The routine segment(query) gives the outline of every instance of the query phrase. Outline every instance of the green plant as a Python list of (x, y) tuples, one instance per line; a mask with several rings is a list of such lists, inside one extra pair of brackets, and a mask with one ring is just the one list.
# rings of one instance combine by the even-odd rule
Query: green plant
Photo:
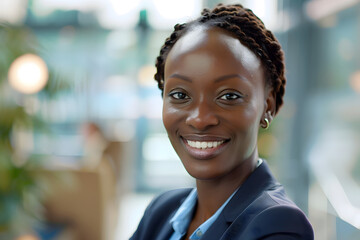
[[(29, 133), (46, 130), (48, 125), (37, 114), (30, 110), (26, 103), (26, 99), (33, 96), (25, 96), (11, 89), (7, 81), (7, 76), (8, 70), (12, 62), (18, 57), (27, 53), (36, 53), (38, 46), (35, 35), (27, 28), (0, 25), (0, 135), (0, 236), (5, 232), (12, 234), (31, 229), (35, 223), (41, 220), (43, 216), (42, 206), (41, 203), (44, 196), (38, 174), (34, 171), (41, 163), (41, 159), (28, 153), (24, 153), (18, 143), (16, 136), (19, 132), (24, 131)], [(54, 81), (53, 72), (49, 71), (49, 83), (41, 92), (42, 99), (46, 99), (55, 95), (58, 91), (66, 89), (67, 85), (63, 82), (59, 84)]]

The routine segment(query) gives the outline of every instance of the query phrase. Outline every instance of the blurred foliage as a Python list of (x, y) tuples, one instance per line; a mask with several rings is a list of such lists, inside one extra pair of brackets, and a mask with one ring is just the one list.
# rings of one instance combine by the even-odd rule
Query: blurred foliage
[(54, 70), (50, 68), (49, 73), (49, 79), (50, 79), (42, 91), (42, 94), (47, 95), (45, 96), (50, 98), (54, 97), (58, 92), (63, 91), (68, 89), (71, 87), (70, 84), (65, 77), (60, 74), (55, 72)]
[(36, 50), (37, 42), (35, 36), (31, 33), (29, 29), (17, 27), (12, 27), (7, 25), (1, 24), (0, 27), (0, 53), (1, 51), (0, 58), (0, 83), (7, 79), (7, 73), (10, 66), (13, 61), (18, 57), (26, 53), (32, 53), (36, 54)]
[[(23, 27), (15, 27), (3, 24), (0, 23), (0, 85), (7, 81), (7, 76), (8, 70), (12, 62), (17, 58), (22, 55), (27, 53), (38, 54), (40, 47), (35, 35), (31, 31), (30, 29)], [(52, 97), (60, 91), (66, 90), (70, 88), (70, 84), (65, 77), (56, 73), (48, 64), (49, 72), (49, 80), (47, 84), (41, 93), (48, 97)]]
[[(29, 53), (38, 54), (40, 46), (31, 30), (23, 27), (14, 27), (2, 24), (0, 27), (0, 129), (0, 239), (6, 234), (7, 238), (20, 231), (31, 230), (37, 222), (41, 220), (43, 216), (41, 203), (44, 196), (39, 177), (34, 169), (38, 168), (41, 162), (39, 158), (31, 155), (31, 153), (26, 154), (22, 154), (18, 146), (14, 140), (14, 134), (19, 130), (31, 132), (48, 130), (48, 124), (35, 113), (31, 111), (26, 107), (25, 100), (28, 96), (23, 95), (12, 90), (7, 82), (7, 76), (8, 70), (12, 62), (18, 57), (24, 54)], [(53, 97), (58, 92), (69, 88), (68, 81), (55, 73), (48, 65), (49, 71), (49, 80), (46, 86), (38, 95), (43, 100)]]

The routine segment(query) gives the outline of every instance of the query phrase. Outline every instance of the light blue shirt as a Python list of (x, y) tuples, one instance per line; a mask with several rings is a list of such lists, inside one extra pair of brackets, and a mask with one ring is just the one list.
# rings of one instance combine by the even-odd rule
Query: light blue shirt
[[(171, 236), (169, 240), (180, 240), (187, 232), (190, 223), (192, 219), (193, 215), (198, 196), (197, 193), (197, 189), (193, 189), (174, 215), (170, 221), (174, 231), (173, 235)], [(190, 240), (199, 240), (209, 228), (216, 220), (218, 218), (222, 211), (237, 191), (237, 189), (212, 216), (208, 219), (195, 230), (190, 237)], [(259, 159), (257, 163), (257, 167), (262, 163), (262, 159)]]
[[(173, 234), (170, 238), (170, 240), (180, 240), (187, 232), (190, 222), (192, 219), (193, 212), (196, 204), (198, 195), (197, 194), (197, 190), (193, 189), (185, 200), (180, 207), (174, 216), (170, 221), (174, 230)], [(199, 240), (208, 229), (213, 223), (217, 219), (221, 212), (236, 192), (236, 190), (217, 211), (208, 219), (195, 230), (190, 237), (190, 240)]]

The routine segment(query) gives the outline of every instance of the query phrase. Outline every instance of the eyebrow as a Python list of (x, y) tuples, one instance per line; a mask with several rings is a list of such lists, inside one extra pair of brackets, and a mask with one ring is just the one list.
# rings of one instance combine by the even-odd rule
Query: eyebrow
[(179, 74), (173, 74), (168, 78), (176, 78), (184, 80), (189, 82), (193, 82), (190, 78)]
[[(234, 78), (236, 78), (234, 77), (239, 78), (243, 80), (248, 80), (242, 76), (238, 74), (232, 74), (223, 76), (220, 77), (215, 79), (214, 81), (215, 83), (223, 81), (229, 79)], [(193, 82), (192, 79), (186, 76), (178, 74), (174, 73), (176, 74), (172, 74), (169, 78), (176, 78), (184, 80), (188, 82)]]
[(214, 80), (216, 81), (213, 82), (217, 82), (215, 83), (219, 82), (229, 79), (237, 77), (235, 78), (239, 78), (243, 80), (248, 80), (242, 76), (238, 74), (231, 74), (229, 75), (222, 76)]

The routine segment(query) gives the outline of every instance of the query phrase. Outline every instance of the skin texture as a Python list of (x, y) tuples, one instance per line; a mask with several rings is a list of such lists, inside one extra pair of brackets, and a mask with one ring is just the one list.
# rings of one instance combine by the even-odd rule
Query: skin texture
[[(258, 157), (257, 144), (257, 138), (259, 127), (264, 125), (264, 116), (271, 120), (275, 110), (275, 100), (273, 92), (265, 82), (265, 71), (260, 60), (256, 55), (231, 34), (217, 27), (196, 26), (179, 39), (169, 53), (165, 63), (165, 76), (163, 102), (163, 121), (170, 140), (188, 173), (196, 179), (198, 194), (198, 202), (194, 217), (188, 229), (187, 239), (194, 230), (214, 213), (241, 184), (255, 168)], [(197, 149), (188, 145), (186, 140), (206, 142), (222, 142), (217, 148)]]

